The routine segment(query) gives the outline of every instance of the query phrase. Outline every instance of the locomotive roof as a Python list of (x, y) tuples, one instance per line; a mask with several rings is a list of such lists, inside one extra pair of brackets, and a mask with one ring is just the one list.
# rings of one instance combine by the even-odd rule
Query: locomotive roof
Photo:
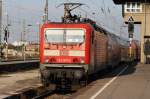
[(106, 34), (111, 33), (109, 31), (100, 26), (96, 24), (96, 22), (88, 18), (83, 18), (82, 20), (75, 22), (66, 23), (62, 22), (49, 22), (47, 23), (56, 24), (85, 24), (89, 23), (94, 29), (103, 33)]

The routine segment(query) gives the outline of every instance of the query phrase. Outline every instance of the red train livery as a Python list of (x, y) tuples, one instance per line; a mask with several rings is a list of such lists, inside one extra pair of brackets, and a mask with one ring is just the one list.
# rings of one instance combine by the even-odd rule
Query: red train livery
[[(41, 77), (43, 84), (56, 83), (54, 84), (59, 83), (60, 79), (64, 78), (70, 81), (72, 81), (76, 80), (80, 81), (88, 76), (101, 70), (104, 69), (113, 67), (117, 65), (122, 61), (129, 61), (129, 45), (128, 41), (124, 40), (116, 35), (112, 34), (101, 27), (98, 27), (93, 21), (86, 19), (86, 20), (82, 22), (72, 23), (62, 23), (64, 22), (58, 23), (49, 23), (43, 24), (42, 29), (41, 27), (40, 42), (40, 65)], [(139, 59), (137, 50), (138, 46), (134, 46), (132, 50), (133, 55), (132, 60)], [(136, 51), (136, 53), (133, 52)]]

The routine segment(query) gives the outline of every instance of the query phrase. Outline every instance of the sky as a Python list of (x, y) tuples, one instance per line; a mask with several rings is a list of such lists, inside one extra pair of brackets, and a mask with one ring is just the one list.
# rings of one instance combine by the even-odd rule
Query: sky
[[(28, 41), (38, 41), (38, 30), (39, 32), (38, 26), (42, 21), (42, 17), (44, 12), (45, 0), (3, 0), (3, 27), (5, 27), (7, 22), (7, 17), (8, 19), (8, 23), (12, 25), (8, 28), (10, 29), (10, 33), (9, 42), (17, 41), (21, 40), (21, 34), (24, 29), (22, 28), (25, 27), (26, 34), (25, 39)], [(60, 21), (60, 20), (63, 15), (63, 7), (61, 7), (57, 8), (58, 5), (65, 2), (78, 2), (85, 4), (84, 6), (77, 9), (72, 13), (83, 15), (81, 16), (83, 17), (87, 17), (92, 19), (96, 21), (98, 25), (99, 25), (116, 34), (116, 35), (120, 35), (127, 38), (127, 28), (121, 28), (125, 26), (125, 23), (124, 25), (123, 20), (121, 12), (121, 6), (115, 5), (112, 0), (49, 0), (49, 20), (54, 21)], [(137, 35), (134, 37), (138, 39), (139, 36)], [(28, 26), (30, 24), (33, 26)], [(136, 30), (140, 31), (137, 29), (136, 29)], [(24, 24), (25, 26), (22, 25)], [(121, 31), (121, 35), (120, 33)]]

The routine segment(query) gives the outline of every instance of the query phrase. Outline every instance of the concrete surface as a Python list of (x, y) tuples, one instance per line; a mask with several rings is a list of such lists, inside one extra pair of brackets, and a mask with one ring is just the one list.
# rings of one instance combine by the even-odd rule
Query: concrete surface
[(72, 98), (77, 99), (150, 99), (150, 65), (136, 64), (135, 65), (127, 67), (127, 69), (119, 75), (118, 74), (127, 66), (122, 66), (116, 69), (111, 73), (102, 77), (101, 75), (97, 80), (96, 80), (90, 83), (87, 87), (80, 90), (72, 96)]
[(36, 70), (32, 70), (28, 71), (15, 73), (11, 74), (1, 74), (0, 77), (0, 99), (2, 99), (2, 97), (5, 97), (12, 94), (16, 93), (17, 91), (32, 87), (40, 84), (39, 73), (37, 69)]

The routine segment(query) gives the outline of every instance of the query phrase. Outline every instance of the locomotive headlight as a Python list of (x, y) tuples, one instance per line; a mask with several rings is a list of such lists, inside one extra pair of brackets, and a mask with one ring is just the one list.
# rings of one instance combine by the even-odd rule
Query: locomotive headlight
[(82, 57), (80, 60), (81, 63), (85, 63), (84, 59)]
[(48, 63), (49, 61), (49, 59), (47, 59), (46, 58), (45, 63)]
[(84, 61), (85, 60), (81, 59), (81, 63), (84, 63)]

